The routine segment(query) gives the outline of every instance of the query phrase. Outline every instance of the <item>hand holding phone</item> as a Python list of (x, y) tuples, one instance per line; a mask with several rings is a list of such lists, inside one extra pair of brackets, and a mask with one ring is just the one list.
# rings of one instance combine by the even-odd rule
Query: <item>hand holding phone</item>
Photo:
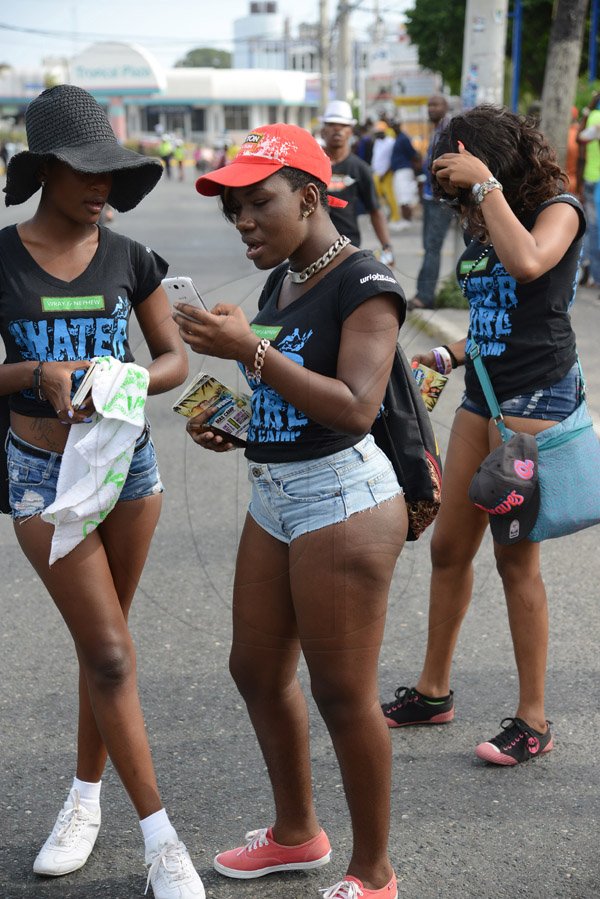
[(197, 308), (209, 311), (200, 294), (196, 288), (191, 278), (186, 276), (181, 276), (163, 279), (162, 284), (169, 298), (173, 303), (178, 302), (188, 304)]
[(72, 398), (71, 404), (75, 410), (84, 402), (91, 390), (96, 367), (98, 363), (95, 360), (90, 365), (86, 370), (80, 384)]

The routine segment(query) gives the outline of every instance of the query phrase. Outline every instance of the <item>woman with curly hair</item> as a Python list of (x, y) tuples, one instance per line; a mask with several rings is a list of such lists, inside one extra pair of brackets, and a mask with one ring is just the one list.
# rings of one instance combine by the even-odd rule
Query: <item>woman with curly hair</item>
[[(415, 687), (397, 689), (395, 700), (382, 706), (388, 726), (447, 723), (454, 718), (454, 697), (449, 685), (452, 656), (472, 594), (474, 560), (490, 517), (468, 498), (469, 485), (477, 468), (501, 441), (469, 354), (477, 343), (508, 429), (533, 435), (568, 417), (582, 401), (582, 386), (569, 310), (573, 300), (585, 221), (579, 200), (564, 191), (565, 178), (549, 145), (531, 121), (501, 108), (483, 105), (453, 118), (440, 137), (431, 167), (437, 196), (455, 207), (471, 239), (457, 265), (458, 282), (471, 307), (468, 338), (415, 357), (419, 362), (448, 371), (465, 364), (465, 393), (454, 419), (445, 465), (442, 503), (433, 534), (428, 643), (424, 667)], [(477, 746), (476, 754), (486, 762), (513, 766), (554, 748), (543, 705), (548, 636), (547, 598), (541, 576), (539, 544), (526, 539), (507, 545), (494, 540), (494, 552), (505, 595), (519, 679), (519, 698), (514, 717), (503, 720), (500, 735)]]

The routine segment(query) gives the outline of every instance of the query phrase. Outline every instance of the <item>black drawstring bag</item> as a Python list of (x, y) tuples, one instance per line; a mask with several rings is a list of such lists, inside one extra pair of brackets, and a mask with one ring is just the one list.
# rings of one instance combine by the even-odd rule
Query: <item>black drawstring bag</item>
[(382, 408), (373, 425), (371, 431), (376, 443), (390, 459), (405, 496), (409, 522), (407, 540), (415, 541), (436, 517), (441, 502), (442, 466), (439, 449), (428, 413), (406, 357), (402, 349), (398, 345)]
[(6, 514), (11, 512), (9, 500), (8, 473), (6, 449), (5, 445), (10, 425), (9, 395), (0, 396), (0, 513)]

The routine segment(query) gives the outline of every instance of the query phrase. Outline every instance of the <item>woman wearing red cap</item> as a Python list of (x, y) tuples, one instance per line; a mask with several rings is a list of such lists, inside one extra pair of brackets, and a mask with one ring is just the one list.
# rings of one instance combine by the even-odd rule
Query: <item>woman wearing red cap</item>
[[(307, 664), (313, 696), (330, 733), (342, 773), (354, 837), (353, 852), (344, 878), (324, 891), (326, 899), (396, 899), (398, 886), (387, 853), (390, 799), (390, 741), (378, 704), (377, 668), (391, 578), (406, 535), (407, 519), (402, 493), (387, 457), (375, 446), (370, 430), (382, 402), (405, 309), (405, 298), (389, 269), (339, 236), (329, 217), (326, 187), (332, 174), (329, 159), (310, 135), (296, 126), (277, 124), (252, 131), (232, 164), (198, 179), (197, 188), (204, 195), (220, 195), (225, 213), (239, 232), (248, 256), (259, 270), (273, 269), (260, 296), (258, 313), (250, 326), (239, 308), (222, 302), (209, 313), (180, 305), (174, 314), (184, 340), (198, 353), (236, 360), (245, 369), (252, 392), (253, 415), (246, 446), (252, 495), (238, 553), (233, 606), (232, 674), (246, 703), (266, 762), (274, 794), (276, 814), (273, 825), (247, 833), (245, 846), (216, 855), (215, 868), (226, 876), (247, 879), (278, 871), (309, 870), (329, 862), (330, 842), (318, 823), (312, 799), (307, 710), (296, 672), (301, 652)], [(206, 416), (199, 416), (187, 426), (197, 444), (218, 451), (234, 449), (231, 443), (203, 426)]]

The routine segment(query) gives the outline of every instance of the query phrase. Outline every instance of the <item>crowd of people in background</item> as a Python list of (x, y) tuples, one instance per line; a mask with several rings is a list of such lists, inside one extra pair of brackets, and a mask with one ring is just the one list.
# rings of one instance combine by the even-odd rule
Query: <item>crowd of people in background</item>
[[(381, 245), (380, 258), (389, 265), (395, 264), (390, 235), (400, 235), (417, 222), (421, 224), (423, 257), (417, 277), (414, 295), (408, 299), (408, 310), (434, 308), (439, 277), (442, 247), (453, 219), (452, 211), (446, 205), (435, 202), (432, 193), (430, 169), (432, 154), (437, 138), (448, 122), (452, 113), (447, 96), (436, 94), (429, 98), (427, 105), (427, 128), (420, 119), (409, 134), (409, 124), (383, 110), (361, 122), (357, 121), (348, 102), (336, 100), (330, 102), (313, 135), (334, 162), (333, 172), (354, 179), (357, 183), (345, 214), (353, 243), (359, 246), (359, 215), (368, 214)], [(590, 288), (600, 284), (600, 247), (598, 237), (598, 211), (600, 199), (600, 94), (596, 94), (582, 111), (573, 105), (568, 141), (566, 165), (570, 191), (584, 203), (588, 222), (580, 280)], [(239, 147), (232, 137), (225, 135), (215, 143), (186, 143), (181, 133), (160, 131), (154, 152), (141, 143), (138, 152), (157, 154), (164, 164), (166, 178), (185, 181), (187, 166), (196, 177), (223, 167), (235, 158)], [(11, 141), (1, 141), (0, 146), (0, 165), (5, 172), (10, 156), (23, 147)], [(325, 135), (333, 115), (343, 127), (342, 150), (331, 147), (337, 138)], [(542, 105), (535, 101), (528, 106), (527, 115), (539, 122)], [(102, 216), (105, 223), (111, 221), (114, 213), (109, 207)], [(357, 169), (360, 178), (354, 173), (356, 158), (365, 164)]]

